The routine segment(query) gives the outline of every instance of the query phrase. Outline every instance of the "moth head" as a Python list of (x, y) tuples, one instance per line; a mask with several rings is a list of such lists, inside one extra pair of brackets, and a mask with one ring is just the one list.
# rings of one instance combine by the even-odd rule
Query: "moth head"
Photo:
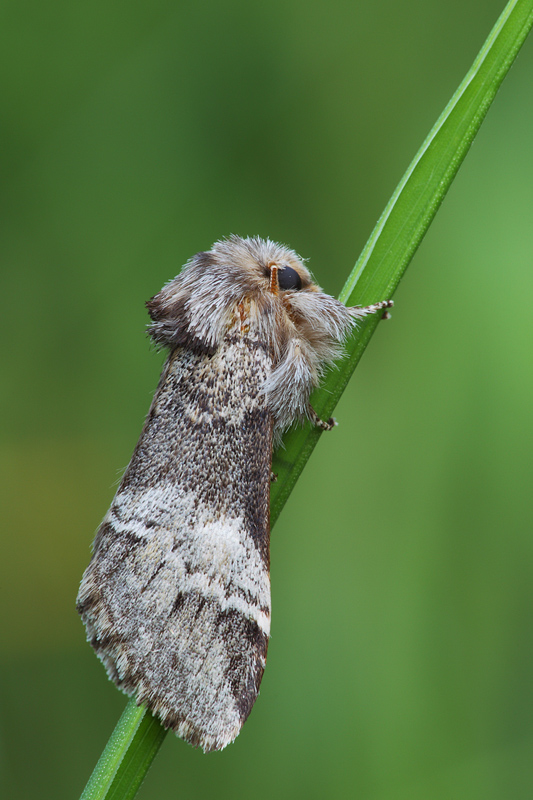
[(232, 236), (215, 243), (210, 251), (198, 253), (186, 264), (179, 275), (168, 283), (147, 304), (152, 321), (149, 332), (156, 343), (167, 347), (186, 346), (208, 354), (214, 352), (222, 340), (232, 320), (237, 304), (247, 298), (256, 323), (255, 328), (270, 347), (276, 360), (282, 357), (290, 338), (300, 337), (312, 347), (318, 348), (319, 354), (328, 358), (333, 347), (344, 337), (351, 324), (349, 314), (344, 306), (321, 292), (301, 258), (291, 249), (267, 239)]
[(315, 288), (312, 278), (303, 261), (294, 251), (283, 245), (257, 237), (243, 238), (233, 236), (228, 239), (216, 243), (210, 252), (225, 271), (228, 278), (241, 294), (257, 299), (273, 296), (284, 297), (285, 293)]

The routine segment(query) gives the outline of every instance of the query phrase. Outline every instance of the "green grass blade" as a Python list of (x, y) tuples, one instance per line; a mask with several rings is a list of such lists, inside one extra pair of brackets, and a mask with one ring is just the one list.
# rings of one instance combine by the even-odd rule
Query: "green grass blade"
[[(391, 297), (431, 222), (472, 142), (495, 95), (533, 24), (533, 0), (512, 0), (507, 5), (468, 73), (410, 165), (379, 220), (340, 296), (348, 304), (364, 304)], [(166, 733), (156, 720), (130, 701), (109, 742), (82, 796), (83, 800), (121, 800), (134, 797)], [(285, 447), (276, 453), (273, 469), (279, 476), (271, 489), (271, 525), (273, 525), (320, 436), (320, 431), (307, 427), (289, 431), (284, 440)], [(371, 317), (362, 324), (347, 346), (347, 357), (328, 376), (321, 389), (313, 394), (312, 405), (322, 418), (328, 418), (332, 413), (379, 320)]]
[[(127, 755), (122, 761), (105, 800), (129, 800), (135, 796), (168, 731), (164, 729), (157, 719), (143, 709), (143, 717), (128, 748)], [(131, 699), (124, 713), (127, 713), (129, 706), (135, 703)]]
[[(380, 218), (340, 295), (340, 299), (348, 305), (363, 305), (391, 297), (438, 209), (462, 162), (504, 78), (517, 55), (533, 23), (533, 0), (512, 0), (507, 5), (464, 79), (432, 129), (401, 180)], [(307, 427), (289, 431), (284, 440), (284, 448), (280, 448), (275, 455), (273, 470), (279, 477), (271, 491), (271, 523), (275, 522), (321, 434), (320, 430)], [(334, 371), (330, 372), (320, 389), (313, 394), (312, 405), (323, 420), (329, 418), (380, 320), (376, 316), (365, 320), (348, 343), (346, 356)]]
[(130, 700), (114, 730), (81, 796), (81, 800), (112, 800), (123, 800), (134, 797), (167, 732), (163, 728), (157, 720), (142, 707), (137, 706), (134, 700)]

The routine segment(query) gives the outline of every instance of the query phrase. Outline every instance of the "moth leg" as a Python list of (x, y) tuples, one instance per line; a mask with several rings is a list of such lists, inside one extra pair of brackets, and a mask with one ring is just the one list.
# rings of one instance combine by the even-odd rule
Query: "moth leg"
[(392, 308), (394, 304), (392, 300), (386, 300), (363, 307), (356, 306), (349, 309), (354, 317), (361, 319), (366, 316), (375, 313), (379, 311), (383, 311), (381, 319), (390, 319), (391, 316), (387, 309)]
[(278, 478), (278, 474), (275, 473), (271, 471), (271, 475), (270, 480), (271, 478), (271, 483), (273, 483), (277, 482)]
[(309, 419), (313, 425), (322, 429), (322, 430), (329, 431), (338, 424), (336, 420), (332, 417), (325, 421), (320, 418), (310, 404), (308, 408)]

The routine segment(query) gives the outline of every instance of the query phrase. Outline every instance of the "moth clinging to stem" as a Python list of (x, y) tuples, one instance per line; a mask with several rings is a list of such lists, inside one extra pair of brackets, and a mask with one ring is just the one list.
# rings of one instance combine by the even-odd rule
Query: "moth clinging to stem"
[(292, 423), (308, 421), (327, 429), (334, 423), (320, 421), (308, 401), (325, 368), (342, 353), (342, 343), (359, 319), (391, 307), (391, 300), (351, 309), (320, 290), (296, 252), (269, 240), (233, 236), (194, 256), (177, 276), (146, 304), (152, 321), (149, 331), (153, 341), (170, 351), (137, 446), (111, 506), (96, 535), (92, 559), (83, 576), (77, 603), (90, 642), (116, 685), (152, 711), (169, 728), (190, 743), (209, 751), (223, 748), (236, 738), (256, 699), (265, 665), (270, 629), (269, 516), (272, 446)]

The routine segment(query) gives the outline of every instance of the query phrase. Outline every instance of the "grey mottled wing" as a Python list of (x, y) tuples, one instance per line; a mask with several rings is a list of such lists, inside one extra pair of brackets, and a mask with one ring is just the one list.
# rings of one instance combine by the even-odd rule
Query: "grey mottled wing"
[(181, 737), (207, 751), (222, 748), (237, 736), (255, 701), (264, 669), (270, 626), (269, 535), (269, 494), (271, 459), (272, 422), (261, 388), (271, 369), (271, 356), (258, 337), (236, 321), (217, 351), (211, 355), (179, 347), (170, 354), (135, 453), (96, 538), (94, 554), (81, 583), (78, 604), (89, 639), (116, 684), (128, 694), (135, 695)]

